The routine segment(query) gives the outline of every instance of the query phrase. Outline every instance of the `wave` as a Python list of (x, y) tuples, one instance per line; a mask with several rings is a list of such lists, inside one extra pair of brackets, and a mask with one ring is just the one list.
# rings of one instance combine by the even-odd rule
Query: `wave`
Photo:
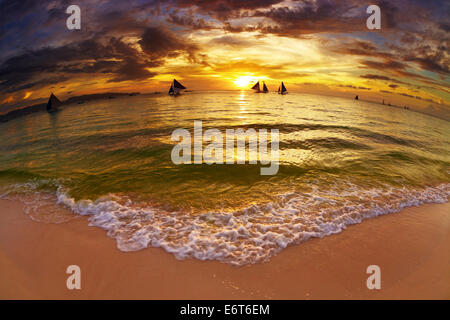
[[(264, 129), (277, 129), (282, 134), (288, 134), (309, 131), (319, 131), (328, 133), (342, 133), (347, 134), (353, 137), (381, 144), (389, 144), (410, 147), (428, 147), (428, 145), (416, 140), (397, 137), (390, 134), (384, 134), (370, 130), (361, 128), (355, 126), (339, 125), (331, 125), (315, 123), (308, 119), (308, 122), (300, 124), (280, 123), (253, 123), (238, 125), (220, 125), (216, 122), (221, 119), (214, 118), (214, 119), (203, 121), (203, 130), (215, 128), (223, 132), (227, 129), (253, 129), (257, 130)], [(147, 137), (154, 139), (169, 137), (174, 130), (180, 128), (175, 126), (165, 127), (132, 129), (126, 128), (109, 132), (102, 131), (88, 132), (80, 133), (66, 137), (58, 137), (58, 144), (67, 148), (77, 148), (81, 145), (97, 145), (99, 140), (104, 145), (113, 145), (120, 141), (126, 141), (140, 137)], [(51, 135), (44, 135), (39, 140), (33, 139), (18, 141), (14, 141), (14, 144), (4, 145), (5, 151), (10, 151), (19, 150), (30, 145), (50, 145), (54, 143), (55, 138)], [(185, 126), (180, 126), (192, 131), (192, 121), (196, 118), (186, 120)], [(339, 147), (341, 141), (336, 141)], [(334, 144), (336, 142), (331, 140), (330, 143)]]
[[(63, 187), (59, 187), (53, 197), (44, 197), (38, 192), (33, 193), (38, 202), (28, 202), (28, 206), (42, 205), (47, 206), (50, 201), (55, 201), (58, 205), (69, 209), (77, 215), (89, 216), (89, 225), (99, 227), (107, 231), (107, 235), (116, 239), (118, 248), (122, 251), (135, 251), (150, 247), (160, 247), (173, 254), (179, 259), (195, 258), (202, 260), (216, 260), (238, 266), (266, 261), (288, 246), (300, 243), (314, 237), (323, 237), (341, 232), (349, 225), (359, 223), (368, 218), (399, 211), (405, 207), (421, 205), (427, 203), (446, 203), (450, 194), (450, 184), (418, 188), (406, 187), (395, 188), (390, 186), (365, 189), (348, 182), (341, 182), (326, 190), (314, 186), (309, 192), (290, 192), (277, 196), (277, 200), (267, 203), (253, 205), (243, 209), (229, 212), (209, 212), (197, 214), (181, 211), (169, 211), (156, 207), (135, 203), (128, 196), (111, 194), (95, 200), (81, 200), (77, 201), (66, 193)], [(36, 188), (31, 184), (27, 184), (28, 189)]]

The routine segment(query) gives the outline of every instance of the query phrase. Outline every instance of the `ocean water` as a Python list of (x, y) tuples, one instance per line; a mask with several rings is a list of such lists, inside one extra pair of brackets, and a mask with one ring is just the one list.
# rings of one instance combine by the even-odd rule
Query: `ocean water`
[[(118, 248), (123, 251), (132, 251), (152, 247), (160, 247), (182, 259), (216, 260), (237, 265), (264, 262), (287, 246), (300, 243), (312, 237), (321, 237), (343, 231), (349, 225), (383, 214), (398, 212), (404, 207), (447, 202), (450, 194), (450, 122), (407, 110), (348, 99), (293, 93), (283, 96), (274, 93), (256, 94), (249, 92), (190, 92), (178, 97), (163, 95), (142, 95), (87, 102), (81, 105), (69, 105), (56, 114), (38, 113), (0, 124), (0, 198), (21, 200), (29, 217), (43, 223), (60, 223), (85, 215), (89, 216), (90, 225), (106, 229), (108, 236), (116, 238)], [(173, 164), (170, 155), (175, 142), (170, 139), (173, 130), (181, 127), (193, 131), (194, 120), (203, 120), (203, 129), (216, 128), (220, 130), (242, 128), (279, 129), (280, 164), (278, 175), (260, 176), (260, 165)]]

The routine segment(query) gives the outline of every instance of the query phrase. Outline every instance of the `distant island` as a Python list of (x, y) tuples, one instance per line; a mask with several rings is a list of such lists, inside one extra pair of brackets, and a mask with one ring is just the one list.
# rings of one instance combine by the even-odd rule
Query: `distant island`
[[(139, 94), (139, 92), (122, 93), (106, 92), (108, 93), (92, 94), (84, 95), (72, 97), (64, 101), (62, 101), (63, 105), (77, 104), (81, 104), (88, 101), (104, 99), (112, 99), (117, 97), (128, 96), (134, 96)], [(8, 112), (4, 114), (0, 114), (0, 122), (6, 122), (13, 119), (30, 114), (38, 112), (46, 111), (47, 102), (37, 104), (16, 109)]]

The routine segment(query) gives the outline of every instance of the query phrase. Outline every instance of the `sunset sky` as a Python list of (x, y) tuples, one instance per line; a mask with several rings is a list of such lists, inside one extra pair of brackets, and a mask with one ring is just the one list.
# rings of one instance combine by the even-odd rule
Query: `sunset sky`
[[(279, 81), (283, 80), (290, 91), (352, 97), (357, 93), (362, 99), (380, 102), (384, 99), (394, 104), (411, 106), (432, 113), (448, 113), (450, 108), (449, 81), (449, 23), (450, 1), (414, 0), (383, 1), (269, 0), (182, 0), (152, 1), (137, 0), (117, 1), (92, 0), (60, 1), (12, 1), (0, 0), (1, 11), (0, 48), (0, 112), (12, 106), (28, 104), (49, 97), (50, 90), (63, 99), (80, 94), (113, 91), (139, 92), (166, 91), (171, 80), (175, 77), (191, 90), (235, 90), (248, 89), (254, 81), (264, 80), (272, 91), (277, 89)], [(381, 30), (368, 30), (366, 26), (366, 7), (375, 3), (381, 7)], [(65, 8), (76, 3), (81, 9), (81, 30), (67, 30)]]

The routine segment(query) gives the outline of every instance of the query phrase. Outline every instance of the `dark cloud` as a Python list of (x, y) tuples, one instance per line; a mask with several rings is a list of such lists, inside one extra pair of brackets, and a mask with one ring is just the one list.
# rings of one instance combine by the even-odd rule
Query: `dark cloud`
[(187, 15), (183, 13), (178, 14), (178, 12), (177, 12), (169, 14), (167, 21), (167, 22), (180, 26), (182, 26), (188, 28), (192, 30), (210, 30), (216, 28), (210, 24), (206, 23), (204, 19), (200, 18), (195, 18), (193, 14)]
[(8, 23), (21, 16), (24, 14), (36, 9), (39, 5), (39, 2), (34, 0), (10, 1), (6, 0), (2, 0), (0, 3), (1, 9), (0, 14), (1, 20), (2, 18), (2, 23)]
[(365, 90), (371, 90), (371, 88), (366, 87), (362, 86), (346, 85), (338, 85), (338, 87), (350, 88), (354, 89)]
[[(391, 46), (391, 52), (380, 50), (378, 46), (373, 42), (361, 40), (350, 40), (332, 44), (329, 49), (336, 53), (381, 59), (382, 60), (363, 60), (362, 64), (370, 68), (387, 72), (393, 72), (403, 76), (414, 77), (421, 77), (405, 70), (408, 68), (407, 62), (413, 62), (418, 64), (422, 69), (442, 74), (449, 74), (450, 59), (447, 52), (447, 46), (445, 41), (436, 47), (429, 45), (414, 46), (412, 50), (406, 50), (396, 46)], [(402, 37), (401, 41), (412, 45), (416, 43), (416, 36), (411, 35)]]
[(396, 79), (394, 79), (390, 77), (382, 75), (372, 74), (365, 74), (360, 76), (362, 78), (373, 80), (378, 80), (389, 81), (398, 83), (402, 83), (402, 82)]
[[(371, 2), (380, 6), (382, 15), (382, 31), (368, 31), (365, 26), (368, 4), (357, 0), (294, 0), (290, 1), (274, 0), (178, 0), (76, 1), (82, 9), (82, 30), (73, 33), (65, 28), (66, 8), (73, 3), (68, 0), (51, 1), (17, 0), (0, 0), (0, 93), (8, 93), (66, 81), (71, 78), (85, 75), (106, 77), (111, 82), (146, 79), (155, 76), (154, 67), (163, 66), (167, 59), (181, 57), (207, 66), (207, 57), (202, 53), (200, 45), (193, 42), (191, 35), (215, 29), (221, 34), (206, 45), (229, 46), (237, 49), (253, 45), (253, 39), (247, 41), (235, 34), (245, 31), (255, 32), (255, 38), (264, 37), (268, 34), (297, 38), (315, 38), (321, 42), (322, 50), (343, 59), (348, 55), (361, 57), (359, 63), (355, 64), (355, 70), (367, 69), (361, 79), (385, 81), (387, 86), (395, 90), (399, 84), (410, 86), (404, 78), (422, 82), (421, 90), (440, 90), (447, 93), (450, 60), (448, 55), (450, 26), (448, 20), (450, 2), (441, 0), (428, 1), (412, 0), (400, 0), (396, 1), (378, 0)], [(232, 63), (225, 61), (211, 69), (223, 72), (231, 70), (252, 70), (275, 75), (275, 66), (266, 66), (251, 62)], [(371, 88), (342, 85), (354, 89), (367, 90)], [(188, 63), (191, 72), (203, 72)], [(287, 69), (279, 71), (282, 75), (288, 75)], [(157, 27), (164, 24), (167, 28)]]
[(376, 60), (364, 60), (360, 62), (369, 68), (383, 71), (398, 72), (403, 72), (407, 66), (407, 65), (401, 62), (394, 60), (374, 61)]
[[(430, 80), (427, 77), (420, 74), (407, 71), (408, 65), (402, 62), (396, 60), (390, 59), (385, 59), (382, 61), (368, 60), (364, 60), (360, 62), (363, 65), (359, 68), (366, 68), (374, 70), (378, 70), (380, 72), (384, 72), (390, 74), (394, 74), (399, 76), (408, 78), (412, 80), (419, 80), (426, 81)], [(404, 82), (392, 80), (393, 82), (402, 83), (406, 83)]]
[(433, 50), (429, 47), (426, 46), (421, 48), (421, 50), (415, 50), (414, 55), (410, 54), (404, 57), (405, 61), (415, 62), (419, 64), (421, 68), (434, 72), (445, 74), (448, 74), (450, 71), (450, 59), (447, 52), (447, 47), (443, 47), (436, 50)]
[(171, 58), (185, 55), (192, 61), (201, 59), (201, 55), (196, 55), (198, 47), (167, 29), (159, 27), (149, 27), (144, 29), (141, 38), (138, 42), (143, 52), (121, 38), (113, 37), (106, 39), (99, 37), (67, 44), (56, 47), (46, 47), (34, 50), (27, 50), (4, 61), (0, 66), (0, 92), (9, 93), (25, 89), (29, 89), (44, 83), (40, 79), (45, 78), (48, 85), (65, 80), (69, 77), (80, 76), (84, 74), (97, 74), (106, 75), (110, 82), (147, 79), (156, 76), (155, 72), (149, 71), (149, 69), (163, 65), (166, 58)]
[[(381, 18), (382, 28), (386, 28), (390, 29), (396, 27), (398, 19), (398, 16), (401, 12), (394, 1), (389, 1), (384, 0), (375, 2), (380, 8), (381, 10)], [(405, 8), (402, 3), (400, 3), (401, 7)]]
[(191, 60), (195, 60), (195, 54), (198, 50), (197, 46), (175, 35), (174, 33), (167, 29), (158, 27), (150, 27), (145, 30), (139, 43), (141, 46), (144, 52), (154, 59), (159, 59), (167, 57), (176, 57), (186, 53), (189, 56)]
[(399, 93), (399, 95), (400, 95), (411, 98), (415, 98), (415, 96), (405, 93)]
[(114, 72), (115, 76), (113, 79), (109, 80), (111, 82), (117, 82), (130, 80), (134, 80), (147, 79), (156, 75), (158, 73), (148, 71), (147, 69), (149, 66), (148, 64), (140, 62), (135, 59), (130, 58), (126, 58)]
[(303, 34), (308, 34), (322, 32), (340, 32), (355, 31), (364, 21), (365, 16), (348, 14), (358, 6), (354, 1), (338, 1), (318, 0), (316, 1), (306, 1), (296, 2), (294, 7), (281, 6), (267, 10), (258, 10), (251, 16), (258, 17), (265, 17), (275, 22), (278, 26), (261, 27), (262, 31), (288, 36), (297, 36)]
[(439, 28), (444, 31), (446, 32), (450, 32), (450, 23), (444, 22), (440, 23), (439, 24)]
[(334, 44), (329, 48), (334, 52), (342, 54), (376, 57), (379, 58), (392, 59), (395, 57), (392, 53), (381, 51), (376, 44), (370, 41), (362, 40), (358, 40), (344, 41), (340, 41), (338, 44)]
[(175, 0), (175, 6), (182, 8), (190, 8), (194, 6), (202, 13), (205, 14), (210, 15), (223, 20), (238, 15), (240, 10), (252, 10), (262, 8), (266, 8), (279, 3), (283, 2), (283, 0)]
[(45, 82), (49, 84), (67, 80), (69, 75), (80, 74), (91, 74), (98, 73), (110, 75), (116, 81), (148, 78), (156, 75), (146, 69), (158, 64), (145, 59), (136, 49), (116, 38), (111, 38), (106, 44), (92, 39), (66, 45), (54, 48), (48, 47), (37, 50), (27, 51), (9, 59), (0, 65), (0, 91), (13, 92), (34, 87)]

